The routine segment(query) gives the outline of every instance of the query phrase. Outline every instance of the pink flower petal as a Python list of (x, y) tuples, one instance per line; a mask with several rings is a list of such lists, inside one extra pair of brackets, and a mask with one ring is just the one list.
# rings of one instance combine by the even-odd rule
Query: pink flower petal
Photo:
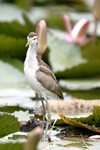
[(66, 35), (65, 38), (66, 41), (70, 43), (74, 42), (72, 38), (68, 35)]
[(71, 36), (72, 27), (69, 19), (69, 18), (65, 13), (63, 16), (63, 18), (64, 24), (66, 29)]
[(89, 43), (93, 40), (93, 37), (90, 37), (82, 41), (78, 41), (78, 44), (82, 46), (83, 46)]
[(78, 41), (81, 37), (81, 40), (83, 40), (85, 35), (86, 35), (90, 22), (86, 19), (84, 18), (80, 20), (76, 23), (76, 24), (72, 30), (71, 35), (75, 41)]

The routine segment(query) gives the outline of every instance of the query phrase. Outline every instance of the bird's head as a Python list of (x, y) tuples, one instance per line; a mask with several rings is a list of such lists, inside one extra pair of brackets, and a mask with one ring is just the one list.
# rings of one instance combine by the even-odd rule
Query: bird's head
[(28, 42), (26, 43), (26, 47), (29, 45), (33, 45), (37, 43), (38, 39), (37, 34), (33, 32), (30, 32), (27, 37)]

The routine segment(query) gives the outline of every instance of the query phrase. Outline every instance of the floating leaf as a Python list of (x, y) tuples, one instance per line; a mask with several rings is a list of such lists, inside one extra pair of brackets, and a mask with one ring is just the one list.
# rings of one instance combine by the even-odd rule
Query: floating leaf
[(50, 0), (46, 1), (48, 0), (45, 0), (41, 1), (43, 0), (39, 1), (38, 0), (33, 3), (36, 5), (40, 5), (38, 6), (45, 5), (49, 5), (47, 6), (51, 5), (52, 8), (53, 6), (53, 5), (50, 4), (55, 3), (57, 5), (54, 5), (54, 7), (61, 5), (61, 8), (64, 4), (64, 6), (68, 6), (72, 8), (71, 9), (73, 8), (74, 9), (77, 11), (87, 11), (90, 9), (87, 6), (86, 2), (85, 2), (81, 0), (80, 1), (78, 0), (65, 0), (67, 1), (63, 0), (61, 1), (57, 0), (53, 1), (55, 0)]
[[(6, 22), (4, 21), (9, 22), (16, 20), (20, 23), (23, 24), (24, 24), (24, 21), (22, 16), (23, 10), (19, 8), (13, 4), (8, 3), (10, 4), (4, 3), (0, 3), (0, 14), (2, 13), (2, 15), (0, 15), (0, 19), (1, 22)], [(5, 13), (6, 12), (8, 13)]]
[(17, 132), (19, 130), (20, 126), (19, 122), (18, 122), (17, 118), (16, 118), (13, 116), (6, 114), (2, 114), (4, 115), (0, 116), (0, 138), (7, 135), (11, 133)]
[(66, 69), (70, 69), (77, 65), (82, 64), (87, 62), (87, 60), (81, 57), (81, 51), (79, 47), (80, 46), (74, 45), (76, 44), (71, 44), (67, 42), (66, 41), (61, 39), (63, 32), (58, 32), (58, 30), (56, 35), (55, 32), (52, 31), (52, 33), (49, 32), (48, 35), (48, 46), (50, 49), (49, 59), (51, 64), (51, 66), (54, 72), (60, 71), (64, 71)]
[(67, 79), (65, 80), (60, 80), (59, 82), (60, 86), (69, 90), (75, 91), (76, 90), (89, 90), (95, 88), (100, 88), (100, 79)]
[[(45, 20), (46, 22), (48, 27), (57, 28), (65, 30), (63, 29), (65, 29), (62, 18), (62, 14), (60, 13), (55, 12), (57, 13), (55, 13), (51, 11), (49, 15), (48, 14), (48, 18), (47, 16)], [(58, 18), (57, 16), (58, 14)]]
[(81, 47), (82, 51), (82, 55), (84, 58), (90, 60), (88, 61), (100, 60), (100, 37), (98, 37), (96, 38), (96, 42), (97, 43), (93, 44), (90, 43), (85, 46)]
[(5, 88), (10, 87), (10, 88), (15, 87), (23, 87), (23, 84), (25, 87), (26, 83), (26, 82), (24, 74), (22, 72), (15, 68), (11, 65), (7, 63), (5, 63), (2, 61), (0, 61), (0, 88), (2, 88), (7, 87)]
[(24, 38), (18, 38), (18, 39), (13, 37), (2, 35), (0, 35), (0, 57), (5, 57), (3, 56), (15, 58), (25, 59), (26, 51), (28, 49), (25, 48), (26, 40), (28, 39)]
[(65, 79), (63, 78), (83, 78), (98, 77), (100, 74), (100, 60), (93, 60), (95, 61), (90, 61), (85, 64), (79, 64), (79, 65), (74, 67), (70, 69), (67, 69), (63, 71), (58, 71), (60, 72), (55, 73), (56, 76), (61, 79), (61, 78)]
[(25, 22), (26, 28), (27, 26), (28, 33), (34, 31), (35, 31), (36, 26), (30, 21), (28, 16), (24, 13), (23, 12), (23, 17)]
[(18, 121), (28, 121), (30, 119), (30, 115), (28, 110), (26, 111), (25, 111), (19, 110), (21, 111), (16, 111), (12, 114), (17, 118), (18, 118)]
[(63, 91), (67, 93), (67, 94), (72, 96), (73, 97), (77, 97), (79, 99), (91, 100), (96, 99), (100, 99), (100, 88), (98, 88), (87, 90), (70, 90), (63, 88)]
[(25, 135), (21, 135), (15, 134), (11, 137), (8, 137), (8, 139), (14, 139), (12, 140), (23, 139), (27, 139), (27, 136)]
[(61, 119), (67, 124), (71, 125), (71, 126), (83, 128), (94, 131), (95, 132), (96, 132), (100, 133), (100, 106), (95, 106), (93, 110), (93, 115), (91, 115), (85, 118), (75, 118), (71, 119), (67, 117), (64, 116), (64, 114), (60, 114)]
[(12, 65), (12, 66), (16, 68), (22, 72), (24, 71), (24, 65), (22, 61), (17, 59), (13, 59), (8, 57), (2, 57), (1, 60)]
[(67, 124), (71, 125), (71, 126), (84, 128), (89, 130), (93, 130), (92, 131), (100, 133), (100, 128), (98, 128), (93, 125), (94, 126), (89, 126), (88, 124), (84, 124), (80, 122), (78, 122), (74, 120), (67, 118), (62, 114), (60, 114), (61, 119)]
[[(26, 111), (26, 109), (19, 107), (17, 103), (16, 105), (18, 106), (6, 106), (0, 107), (0, 112), (4, 112), (13, 113), (16, 111), (14, 110), (18, 111), (23, 110), (21, 111)], [(7, 104), (6, 103), (6, 105), (7, 105)]]
[(0, 142), (0, 150), (24, 150), (23, 146), (24, 148), (24, 144), (22, 143), (7, 143), (1, 144)]
[(8, 36), (19, 38), (19, 37), (22, 38), (20, 37), (25, 37), (28, 33), (29, 30), (28, 29), (26, 25), (22, 25), (16, 21), (12, 21), (12, 22), (7, 23), (9, 22), (0, 22), (0, 27), (1, 31), (0, 29), (0, 34), (4, 34)]
[(29, 9), (31, 5), (30, 6), (31, 1), (23, 0), (19, 1), (21, 0), (15, 0), (15, 4), (21, 8), (26, 10), (30, 10)]

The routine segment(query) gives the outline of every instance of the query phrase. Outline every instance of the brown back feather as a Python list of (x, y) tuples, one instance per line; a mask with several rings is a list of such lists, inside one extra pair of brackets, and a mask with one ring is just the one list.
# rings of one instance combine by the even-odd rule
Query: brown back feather
[(57, 80), (54, 74), (51, 70), (49, 66), (42, 60), (39, 58), (38, 59), (40, 65), (40, 69), (36, 72), (37, 78), (37, 79), (43, 86), (45, 88), (56, 94), (57, 94), (60, 99), (63, 99), (63, 95), (61, 90), (57, 82)]

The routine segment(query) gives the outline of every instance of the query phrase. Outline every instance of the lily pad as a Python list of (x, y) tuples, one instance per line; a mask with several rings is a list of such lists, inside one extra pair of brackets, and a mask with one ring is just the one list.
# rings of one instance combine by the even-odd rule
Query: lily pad
[(17, 150), (24, 150), (24, 147), (23, 149), (24, 145), (23, 143), (9, 143), (1, 144), (0, 142), (0, 150), (14, 150), (12, 149)]
[(15, 133), (12, 137), (8, 137), (8, 139), (14, 139), (12, 140), (23, 139), (27, 139), (27, 136), (25, 135), (20, 135), (16, 134), (15, 136)]
[(67, 79), (65, 80), (60, 80), (59, 83), (61, 87), (71, 90), (89, 90), (95, 88), (100, 88), (100, 79)]
[(28, 49), (25, 48), (26, 40), (28, 39), (24, 38), (17, 38), (4, 35), (0, 35), (0, 42), (1, 40), (0, 49), (0, 57), (4, 57), (4, 56), (13, 58), (17, 58), (18, 60), (18, 58), (23, 59), (25, 59), (26, 51)]
[(27, 121), (31, 118), (29, 117), (32, 116), (32, 114), (30, 115), (28, 110), (24, 112), (25, 111), (19, 110), (21, 111), (16, 111), (11, 115), (14, 115), (17, 119), (18, 117), (18, 121)]
[[(22, 16), (23, 10), (17, 7), (16, 5), (4, 3), (0, 3), (0, 14), (3, 14), (1, 15), (0, 16), (0, 20), (1, 22), (5, 21), (9, 22), (15, 20), (17, 20), (19, 23), (24, 24), (24, 21)], [(8, 13), (5, 13), (6, 12)]]
[(24, 65), (22, 61), (17, 59), (12, 59), (8, 57), (3, 57), (0, 59), (4, 62), (8, 63), (14, 67), (22, 72), (24, 72)]
[(96, 43), (95, 44), (89, 43), (89, 44), (82, 47), (81, 46), (82, 51), (82, 55), (84, 58), (90, 60), (88, 61), (100, 60), (100, 37), (97, 37), (96, 39)]
[(80, 47), (74, 44), (71, 44), (66, 41), (61, 39), (63, 32), (60, 31), (59, 33), (57, 30), (57, 34), (54, 32), (48, 32), (48, 46), (50, 50), (49, 57), (49, 61), (50, 59), (51, 66), (54, 72), (60, 71), (64, 71), (66, 69), (70, 69), (80, 64), (86, 63), (87, 61), (86, 59), (82, 58), (81, 54), (81, 50)]
[(63, 91), (67, 92), (67, 94), (73, 96), (73, 97), (77, 97), (79, 99), (92, 100), (96, 99), (100, 99), (100, 88), (97, 88), (89, 90), (68, 90), (64, 88), (63, 87)]
[(3, 106), (5, 107), (0, 107), (0, 112), (4, 112), (13, 113), (16, 111), (14, 110), (18, 111), (23, 110), (21, 111), (25, 111), (27, 110), (18, 106)]
[(82, 118), (75, 118), (71, 119), (67, 117), (64, 116), (64, 114), (60, 114), (61, 119), (67, 124), (71, 125), (71, 126), (83, 128), (94, 131), (95, 132), (96, 132), (100, 133), (100, 106), (95, 106), (93, 110), (93, 114), (88, 116), (89, 117), (84, 118), (80, 117)]
[(74, 68), (63, 70), (65, 71), (60, 71), (54, 74), (57, 76), (57, 77), (61, 79), (61, 78), (65, 79), (63, 78), (67, 79), (65, 78), (71, 78), (69, 79), (74, 78), (89, 78), (94, 77), (92, 78), (97, 77), (100, 75), (100, 60), (94, 60), (92, 61), (88, 61), (88, 62), (84, 64), (80, 64), (77, 66), (72, 67)]
[(5, 63), (2, 61), (0, 61), (0, 88), (4, 88), (11, 87), (9, 88), (16, 87), (23, 87), (23, 84), (25, 87), (26, 83), (26, 82), (24, 74), (17, 69), (15, 68), (11, 65), (7, 63)]
[(4, 115), (0, 116), (0, 138), (7, 135), (11, 133), (17, 132), (19, 130), (20, 126), (19, 122), (18, 122), (17, 118), (16, 118), (13, 116), (6, 114), (2, 114)]

